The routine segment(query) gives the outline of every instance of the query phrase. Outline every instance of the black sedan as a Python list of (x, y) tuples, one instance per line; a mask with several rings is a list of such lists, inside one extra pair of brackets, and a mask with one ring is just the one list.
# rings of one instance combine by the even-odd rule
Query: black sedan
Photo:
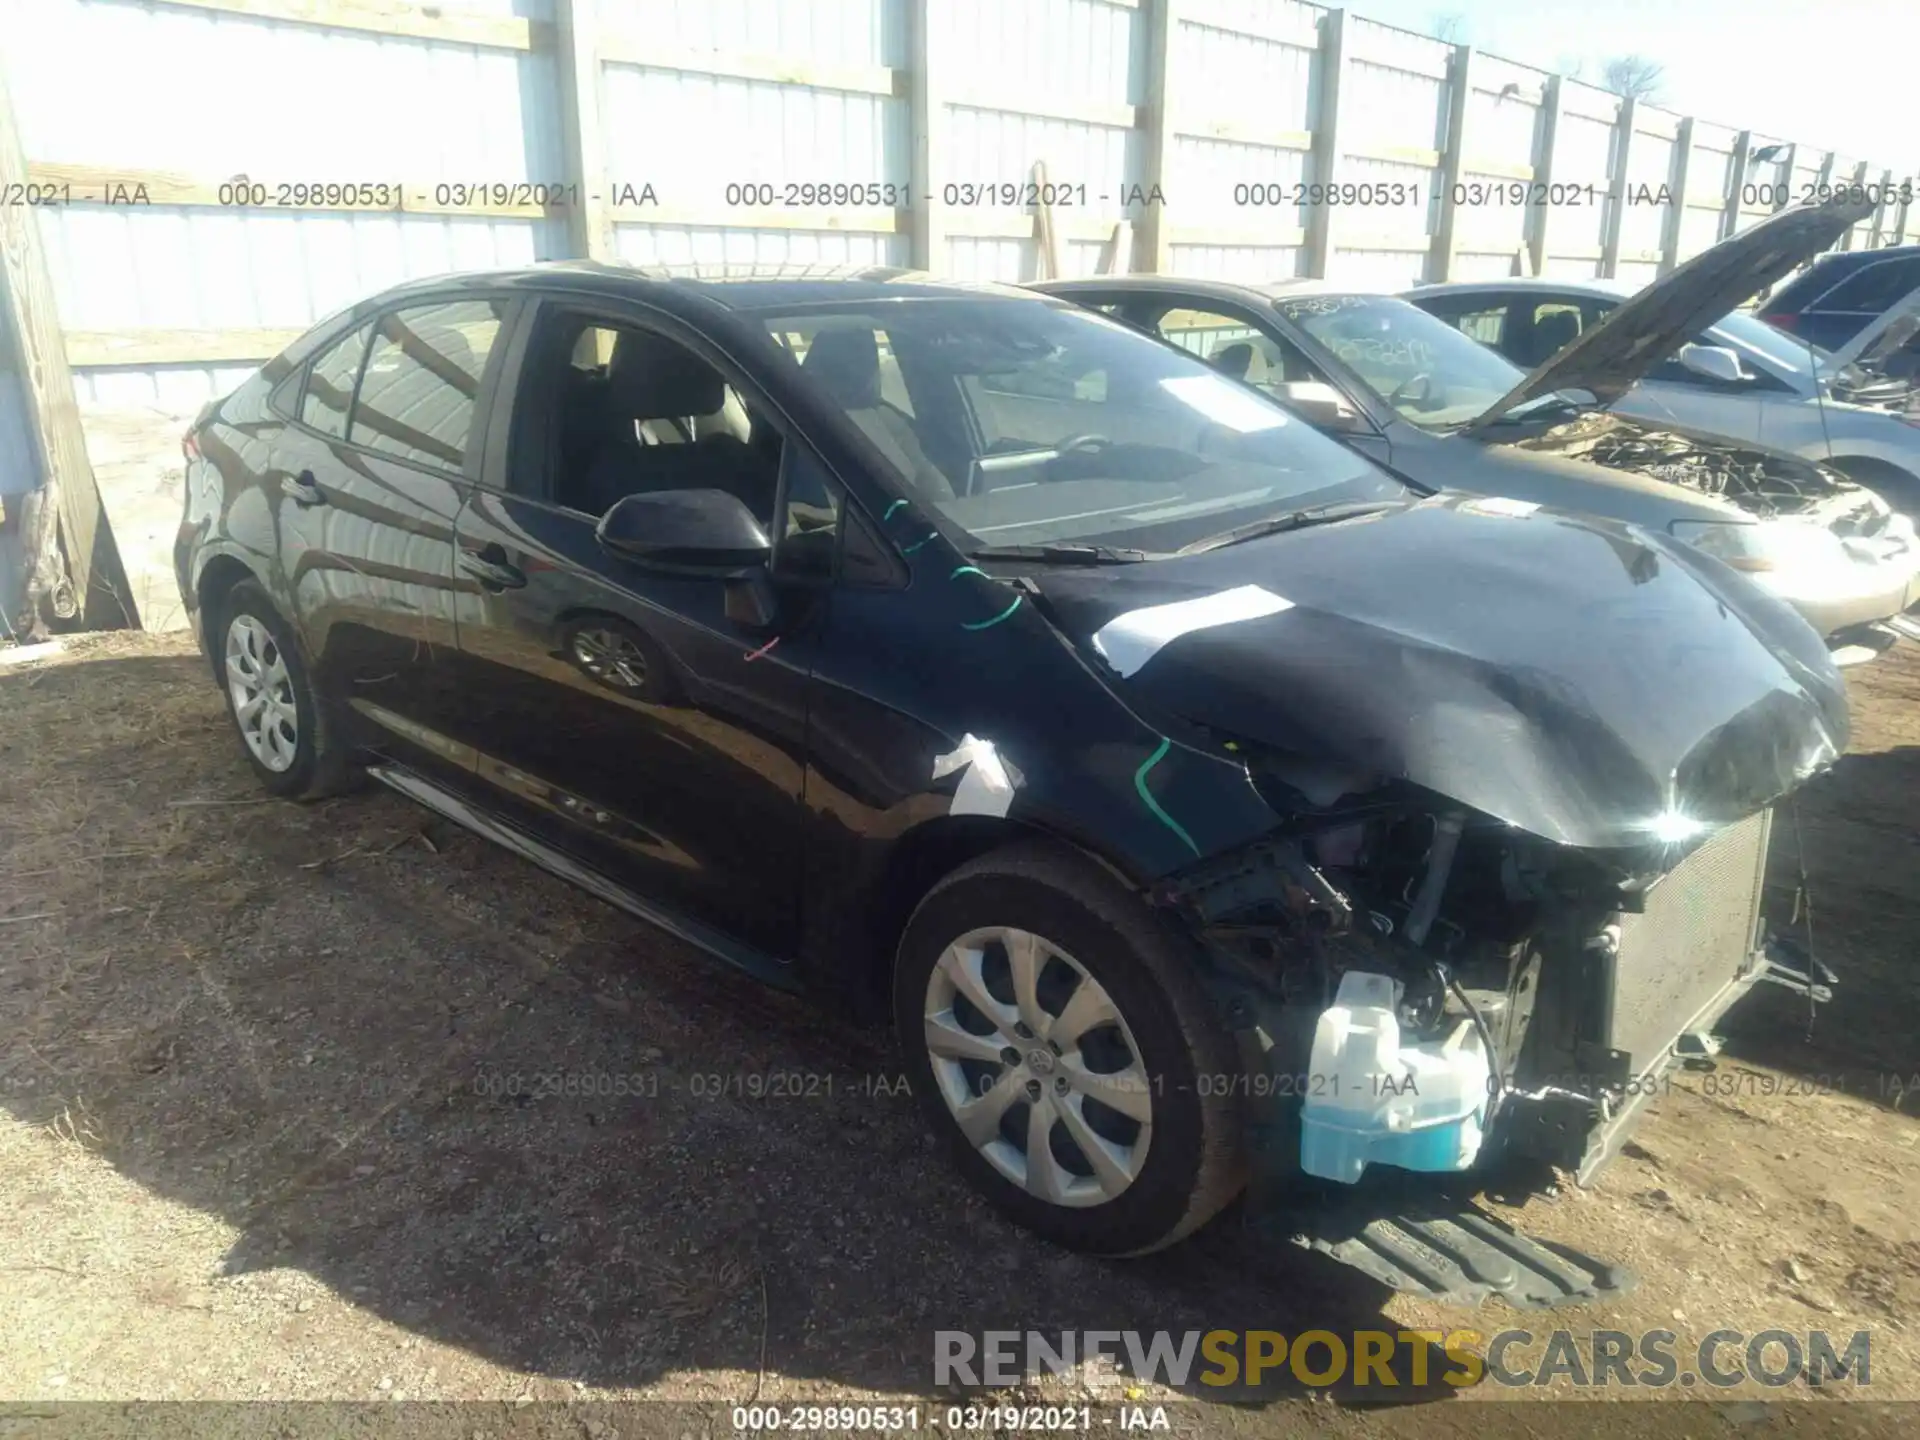
[[(913, 1087), (968, 1178), (1017, 1219), (1065, 1243), (1116, 1254), (1167, 1245), (1221, 1209), (1257, 1162), (1297, 1183), (1347, 1184), (1370, 1163), (1433, 1173), (1529, 1150), (1589, 1171), (1616, 1146), (1641, 1078), (1671, 1064), (1682, 1021), (1704, 1026), (1769, 968), (1753, 927), (1768, 808), (1845, 745), (1845, 697), (1820, 642), (1793, 612), (1691, 550), (1607, 524), (1419, 492), (1202, 362), (1064, 301), (883, 271), (821, 279), (684, 280), (572, 263), (410, 284), (326, 320), (195, 422), (177, 576), (250, 768), (274, 795), (315, 797), (367, 774), (732, 964), (855, 1013), (891, 1011)], [(1397, 1050), (1346, 1047), (1356, 1015), (1395, 1026)], [(1453, 1086), (1454, 1108), (1404, 1099), (1413, 1071)], [(1649, 884), (1686, 870), (1685, 905), (1649, 901)], [(1300, 1123), (1243, 1130), (1249, 1102)], [(1308, 1076), (1328, 1043), (1344, 1094)]]

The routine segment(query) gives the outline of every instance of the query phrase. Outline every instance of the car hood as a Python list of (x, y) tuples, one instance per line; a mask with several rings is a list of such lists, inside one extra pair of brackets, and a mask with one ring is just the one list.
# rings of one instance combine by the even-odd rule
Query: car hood
[(1528, 374), (1517, 386), (1480, 416), (1471, 429), (1481, 429), (1526, 400), (1564, 389), (1590, 390), (1604, 405), (1613, 403), (1644, 375), (1693, 336), (1833, 243), (1849, 227), (1873, 213), (1872, 202), (1837, 196), (1823, 203), (1793, 207), (1703, 252), (1624, 302), (1602, 321)]
[(1173, 716), (1265, 749), (1413, 783), (1557, 843), (1599, 849), (1634, 847), (1752, 814), (1833, 760), (1849, 738), (1845, 689), (1817, 635), (1791, 610), (1713, 561), (1644, 531), (1504, 500), (1439, 494), (1370, 516), (1276, 534), (1189, 556), (1098, 570), (1054, 568), (1034, 577), (1045, 611), (1145, 716)]

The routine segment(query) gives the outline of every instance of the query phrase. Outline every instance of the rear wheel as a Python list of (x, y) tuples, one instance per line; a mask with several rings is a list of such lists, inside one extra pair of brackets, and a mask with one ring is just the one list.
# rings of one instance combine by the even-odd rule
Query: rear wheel
[(239, 583), (223, 598), (211, 630), (228, 706), (243, 751), (258, 780), (269, 792), (286, 797), (315, 798), (349, 788), (353, 775), (350, 750), (337, 739), (337, 730), (313, 686), (289, 625), (278, 613), (263, 588), (251, 580)]
[(967, 1178), (1014, 1220), (1062, 1244), (1102, 1254), (1138, 1254), (1165, 1246), (1196, 1229), (1232, 1199), (1244, 1181), (1244, 1157), (1232, 1085), (1210, 1082), (1233, 1071), (1233, 1049), (1194, 973), (1192, 955), (1135, 896), (1091, 862), (1059, 847), (1024, 843), (973, 861), (939, 883), (917, 908), (902, 939), (895, 980), (895, 1019), (915, 1092)]

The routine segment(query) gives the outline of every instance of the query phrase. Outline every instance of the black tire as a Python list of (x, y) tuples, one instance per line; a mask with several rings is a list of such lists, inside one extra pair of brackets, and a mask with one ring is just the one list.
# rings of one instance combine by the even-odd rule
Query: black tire
[[(646, 703), (667, 706), (681, 704), (685, 696), (672, 663), (664, 648), (633, 624), (613, 616), (594, 614), (577, 617), (566, 624), (559, 638), (558, 653), (594, 683), (613, 692)], [(615, 666), (609, 645), (622, 642), (638, 654), (639, 675), (632, 674), (633, 665)]]
[[(360, 776), (351, 748), (341, 740), (339, 723), (313, 685), (304, 656), (291, 627), (258, 583), (249, 579), (236, 584), (213, 609), (209, 626), (209, 645), (240, 751), (262, 787), (277, 796), (307, 800), (318, 799), (354, 788)], [(283, 661), (287, 679), (286, 689), (295, 713), (293, 762), (281, 771), (262, 762), (249, 743), (236, 710), (233, 689), (227, 678), (227, 642), (236, 620), (253, 619), (270, 636), (275, 654)]]
[[(1105, 1255), (1140, 1255), (1174, 1243), (1204, 1224), (1233, 1199), (1246, 1182), (1246, 1164), (1241, 1119), (1232, 1084), (1201, 1084), (1200, 1078), (1236, 1074), (1235, 1050), (1196, 974), (1194, 948), (1166, 926), (1113, 876), (1073, 850), (1042, 842), (1022, 842), (967, 863), (942, 880), (922, 900), (906, 926), (897, 955), (894, 989), (895, 1023), (914, 1092), (966, 1178), (1014, 1221), (1067, 1247)], [(1030, 931), (1071, 956), (1106, 991), (1130, 1031), (1152, 1095), (1151, 1135), (1136, 1177), (1112, 1199), (1072, 1207), (1038, 1197), (999, 1171), (965, 1136), (940, 1090), (924, 1033), (929, 981), (946, 947), (961, 936), (990, 926)]]

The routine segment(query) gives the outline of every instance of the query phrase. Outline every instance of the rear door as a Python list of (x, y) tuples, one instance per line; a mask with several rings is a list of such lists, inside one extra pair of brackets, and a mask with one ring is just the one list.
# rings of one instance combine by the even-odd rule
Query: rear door
[[(457, 581), (463, 597), (459, 666), (462, 718), (486, 801), (546, 842), (636, 892), (675, 919), (694, 921), (776, 959), (791, 955), (797, 933), (807, 696), (818, 617), (827, 595), (794, 559), (807, 547), (796, 538), (835, 521), (810, 454), (780, 431), (750, 386), (714, 371), (714, 356), (685, 331), (643, 313), (589, 309), (544, 302), (510, 365), (511, 401), (490, 429), (488, 469), (457, 519)], [(601, 547), (595, 525), (621, 489), (711, 487), (738, 493), (778, 541), (773, 624), (744, 619), (721, 579), (652, 572)], [(795, 530), (781, 536), (776, 513)]]
[(478, 466), (475, 420), (512, 301), (504, 298), (461, 298), (405, 305), (370, 318), (314, 357), (298, 382), (275, 393), (291, 419), (274, 445), (278, 541), (295, 617), (310, 648), (318, 684), (340, 702), (341, 716), (356, 742), (421, 769), (459, 773), (470, 763), (451, 741), (451, 660), (457, 650), (453, 528), (467, 478)]

